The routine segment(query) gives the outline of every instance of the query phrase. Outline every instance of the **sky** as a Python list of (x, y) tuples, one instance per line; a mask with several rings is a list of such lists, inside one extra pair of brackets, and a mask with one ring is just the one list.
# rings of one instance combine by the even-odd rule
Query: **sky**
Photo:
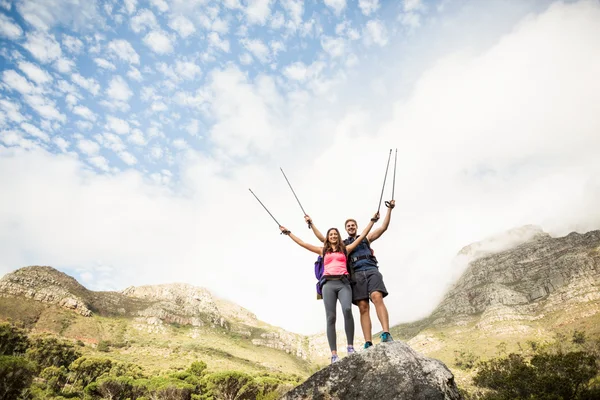
[[(363, 0), (296, 1), (292, 0), (158, 0), (144, 1), (0, 0), (0, 275), (28, 265), (49, 265), (71, 275), (91, 290), (122, 290), (129, 286), (177, 282), (201, 286), (252, 311), (261, 320), (297, 333), (313, 334), (325, 331), (324, 305), (315, 299), (313, 267), (315, 256), (280, 234), (278, 227), (249, 191), (250, 187), (279, 222), (307, 242), (319, 244), (305, 225), (302, 212), (280, 171), (282, 167), (304, 207), (319, 229), (342, 228), (346, 218), (356, 218), (361, 230), (378, 207), (389, 150), (398, 149), (394, 186), (392, 158), (383, 200), (396, 199), (389, 230), (373, 244), (389, 294), (386, 300), (392, 325), (428, 316), (467, 265), (455, 257), (464, 246), (493, 237), (495, 250), (529, 236), (523, 226), (534, 225), (554, 236), (600, 229), (600, 11), (600, 0), (565, 1)], [(362, 335), (356, 318), (358, 343)], [(374, 332), (381, 327), (374, 317)]]

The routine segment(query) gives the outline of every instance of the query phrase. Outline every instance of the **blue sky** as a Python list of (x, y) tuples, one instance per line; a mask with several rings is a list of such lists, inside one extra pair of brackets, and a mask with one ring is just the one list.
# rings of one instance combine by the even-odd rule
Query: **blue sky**
[[(297, 332), (312, 333), (324, 331), (323, 304), (314, 300), (313, 255), (279, 234), (278, 228), (247, 190), (250, 186), (280, 222), (307, 241), (315, 244), (297, 204), (278, 168), (283, 167), (304, 207), (320, 229), (341, 226), (351, 216), (363, 226), (376, 210), (389, 148), (398, 148), (396, 204), (390, 229), (374, 244), (390, 294), (387, 300), (392, 324), (428, 315), (466, 266), (465, 257), (455, 257), (465, 245), (492, 237), (489, 248), (497, 249), (530, 237), (533, 224), (556, 236), (600, 228), (600, 118), (597, 111), (600, 103), (600, 1), (594, 0), (567, 1), (442, 0), (438, 1), (198, 1), (167, 0), (112, 2), (52, 0), (0, 1), (0, 275), (26, 265), (51, 265), (72, 275), (92, 290), (120, 290), (133, 285), (181, 282), (204, 287), (249, 309), (264, 321)], [(388, 184), (383, 200), (392, 195)]]
[[(229, 67), (240, 73), (240, 79), (254, 80), (265, 75), (273, 80), (276, 90), (283, 92), (324, 84), (346, 66), (352, 67), (367, 57), (366, 51), (385, 47), (400, 35), (418, 27), (424, 10), (436, 13), (437, 4), (418, 1), (394, 2), (365, 1), (349, 2), (336, 0), (323, 2), (309, 1), (172, 1), (83, 2), (78, 10), (62, 1), (22, 1), (2, 3), (2, 85), (3, 111), (19, 111), (4, 123), (13, 134), (3, 142), (32, 142), (54, 153), (73, 152), (96, 172), (114, 172), (134, 168), (164, 183), (178, 176), (175, 159), (181, 151), (190, 148), (209, 154), (217, 148), (227, 151), (226, 141), (215, 137), (215, 119), (210, 106), (216, 89), (214, 71)], [(246, 155), (235, 152), (232, 157), (235, 162), (243, 162)], [(317, 77), (316, 82), (306, 82), (310, 77)], [(259, 129), (246, 125), (244, 129)]]

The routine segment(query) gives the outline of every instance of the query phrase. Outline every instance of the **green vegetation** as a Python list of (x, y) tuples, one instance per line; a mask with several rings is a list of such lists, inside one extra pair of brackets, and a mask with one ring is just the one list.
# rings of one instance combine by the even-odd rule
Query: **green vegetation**
[(462, 391), (466, 400), (590, 400), (600, 398), (600, 340), (588, 340), (583, 331), (573, 331), (570, 342), (564, 334), (560, 334), (551, 342), (542, 343), (529, 340), (527, 348), (477, 363), (473, 382), (477, 389)]
[(0, 325), (0, 400), (83, 399), (87, 400), (114, 399), (146, 400), (151, 399), (196, 400), (245, 399), (273, 400), (300, 383), (302, 378), (298, 376), (276, 373), (246, 373), (238, 371), (209, 372), (205, 361), (196, 360), (183, 370), (165, 370), (154, 373), (147, 373), (138, 365), (103, 357), (82, 356), (76, 345), (49, 335), (34, 336), (28, 337), (22, 329), (5, 323)]

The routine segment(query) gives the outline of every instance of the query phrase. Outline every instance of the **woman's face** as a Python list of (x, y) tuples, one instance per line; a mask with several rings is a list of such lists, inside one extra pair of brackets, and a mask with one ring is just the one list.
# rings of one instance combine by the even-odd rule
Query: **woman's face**
[(335, 230), (331, 230), (328, 235), (328, 241), (333, 244), (335, 244), (338, 242), (339, 238), (338, 232)]

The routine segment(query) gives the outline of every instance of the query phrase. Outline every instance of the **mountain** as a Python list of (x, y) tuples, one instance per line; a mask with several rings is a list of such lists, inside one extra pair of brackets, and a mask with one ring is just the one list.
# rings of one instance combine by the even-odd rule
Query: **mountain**
[[(102, 341), (110, 344), (111, 357), (136, 363), (150, 369), (181, 368), (200, 358), (214, 370), (232, 369), (251, 372), (270, 370), (296, 374), (305, 377), (325, 363), (328, 352), (325, 335), (302, 336), (265, 323), (243, 307), (218, 298), (205, 289), (184, 284), (177, 284), (131, 287), (119, 292), (90, 291), (69, 276), (51, 267), (32, 266), (19, 269), (0, 278), (0, 320), (12, 319), (37, 332), (47, 331), (81, 342), (88, 353), (97, 353), (97, 344)], [(396, 325), (390, 330), (395, 338), (406, 342), (417, 351), (441, 360), (455, 371), (457, 353), (468, 353), (484, 358), (496, 355), (500, 349), (511, 351), (530, 340), (549, 340), (557, 334), (571, 335), (575, 329), (594, 335), (600, 333), (600, 230), (554, 238), (535, 226), (525, 226), (467, 246), (459, 251), (452, 266), (457, 270), (457, 281), (430, 316), (418, 321)], [(468, 378), (456, 370), (457, 382)]]
[(311, 338), (289, 332), (258, 320), (253, 313), (231, 302), (215, 297), (206, 289), (184, 284), (169, 284), (150, 286), (130, 287), (120, 292), (90, 291), (66, 274), (47, 266), (31, 266), (16, 270), (0, 278), (0, 319), (10, 319), (38, 332), (46, 331), (86, 343), (92, 353), (100, 341), (112, 343), (112, 356), (153, 368), (163, 366), (181, 367), (199, 357), (217, 369), (234, 369), (250, 371), (272, 370), (293, 373), (305, 376), (316, 367), (313, 361), (328, 352), (323, 352), (318, 337), (311, 345)]
[(559, 333), (570, 337), (576, 329), (593, 336), (600, 334), (600, 231), (593, 231), (582, 234), (573, 232), (564, 237), (554, 238), (538, 229), (526, 227), (503, 237), (511, 241), (494, 239), (465, 247), (457, 256), (458, 263), (466, 263), (467, 268), (429, 317), (411, 323), (395, 325), (391, 330), (395, 337), (405, 340), (418, 351), (446, 362), (450, 366), (454, 366), (456, 353), (465, 352), (484, 358), (496, 355), (501, 349), (514, 350), (528, 341), (550, 340)]

